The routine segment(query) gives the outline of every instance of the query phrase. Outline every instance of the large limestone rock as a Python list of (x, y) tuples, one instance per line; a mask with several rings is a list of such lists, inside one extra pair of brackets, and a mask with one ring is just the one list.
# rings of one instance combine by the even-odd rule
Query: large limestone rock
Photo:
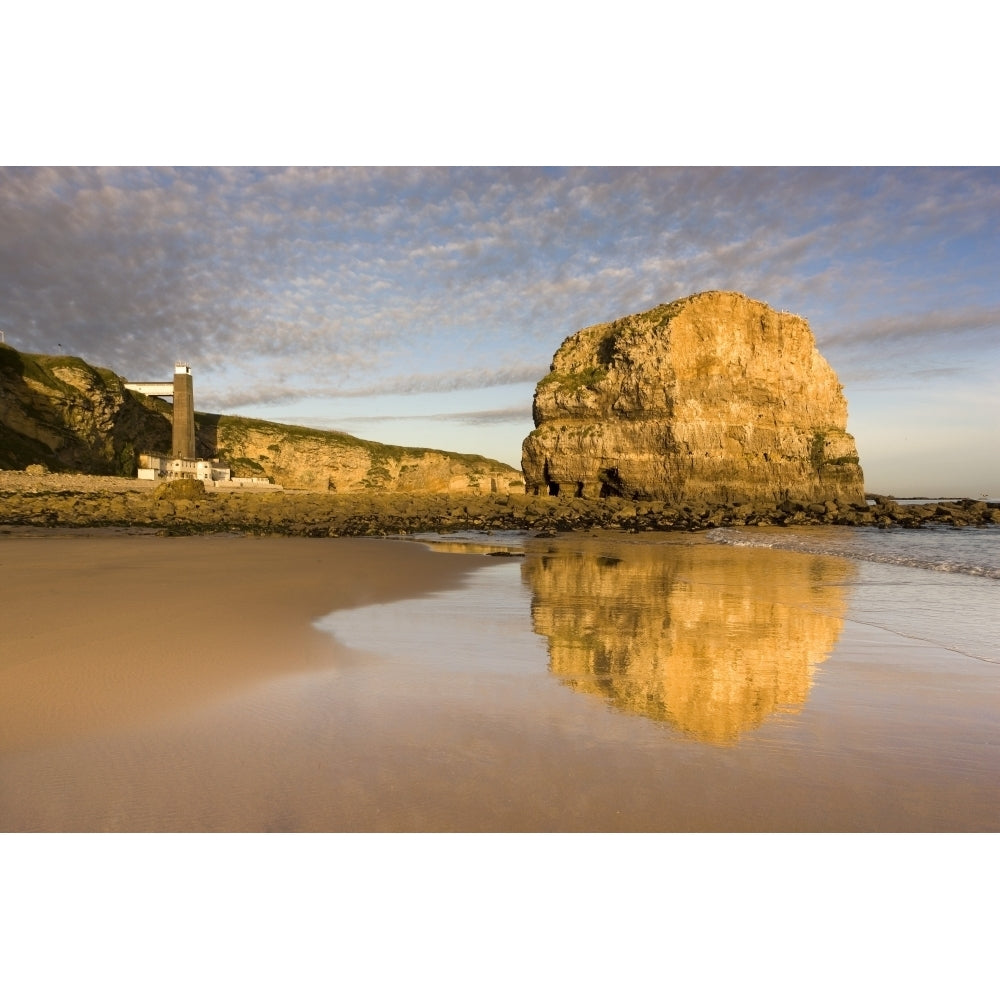
[(532, 410), (536, 428), (523, 443), (522, 460), (527, 492), (589, 496), (615, 495), (680, 502), (814, 502), (829, 499), (864, 504), (864, 485), (854, 441), (846, 431), (847, 405), (836, 375), (817, 350), (808, 324), (801, 317), (778, 311), (738, 293), (710, 291), (575, 333), (557, 350), (549, 374), (537, 386)]

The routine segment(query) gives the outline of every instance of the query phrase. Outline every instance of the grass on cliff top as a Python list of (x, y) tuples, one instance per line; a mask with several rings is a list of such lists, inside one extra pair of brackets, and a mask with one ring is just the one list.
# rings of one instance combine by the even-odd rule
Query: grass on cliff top
[[(367, 451), (373, 460), (392, 460), (403, 461), (433, 453), (468, 466), (481, 466), (519, 471), (497, 460), (480, 455), (449, 452), (433, 448), (419, 448), (391, 445), (357, 438), (342, 432), (316, 429), (245, 417), (203, 413), (196, 413), (199, 430), (215, 428), (223, 429), (237, 440), (251, 430), (291, 444), (308, 440), (320, 441), (326, 444)], [(0, 344), (0, 373), (16, 379), (27, 377), (60, 394), (79, 395), (81, 390), (61, 380), (55, 373), (56, 368), (71, 368), (98, 380), (108, 391), (128, 393), (146, 409), (168, 416), (172, 414), (172, 405), (162, 399), (122, 389), (124, 380), (111, 370), (92, 366), (79, 357), (22, 353), (6, 344)], [(24, 441), (17, 441), (17, 461), (29, 457)], [(13, 462), (15, 448), (12, 442), (10, 449)]]
[(512, 468), (497, 460), (480, 455), (450, 452), (432, 448), (420, 448), (392, 445), (358, 438), (339, 431), (325, 430), (278, 423), (261, 419), (217, 414), (196, 413), (196, 422), (203, 427), (216, 427), (237, 441), (252, 431), (292, 444), (312, 440), (344, 448), (361, 449), (367, 452), (374, 461), (396, 460), (400, 462), (418, 458), (429, 452), (469, 465), (485, 464), (493, 467)]
[(689, 299), (682, 299), (671, 303), (659, 305), (650, 310), (582, 329), (566, 338), (556, 355), (589, 356), (596, 360), (596, 364), (552, 371), (541, 380), (539, 387), (551, 388), (571, 394), (585, 390), (594, 390), (607, 375), (613, 363), (619, 336), (628, 331), (638, 329), (661, 329), (682, 311)]
[(0, 344), (0, 369), (15, 376), (26, 377), (57, 391), (64, 392), (68, 389), (72, 392), (79, 393), (79, 389), (66, 383), (55, 374), (55, 368), (64, 368), (75, 369), (87, 375), (94, 376), (110, 391), (122, 391), (121, 381), (115, 373), (108, 369), (92, 366), (77, 356), (32, 354), (20, 352), (6, 344)]

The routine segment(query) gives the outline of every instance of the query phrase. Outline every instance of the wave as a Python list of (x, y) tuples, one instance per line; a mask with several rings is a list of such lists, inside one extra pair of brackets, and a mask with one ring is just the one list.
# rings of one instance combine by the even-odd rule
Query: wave
[(734, 546), (775, 549), (846, 558), (860, 561), (902, 566), (935, 572), (1000, 580), (1000, 530), (992, 527), (962, 530), (943, 528), (889, 531), (872, 528), (786, 528), (716, 528), (705, 534), (712, 543)]

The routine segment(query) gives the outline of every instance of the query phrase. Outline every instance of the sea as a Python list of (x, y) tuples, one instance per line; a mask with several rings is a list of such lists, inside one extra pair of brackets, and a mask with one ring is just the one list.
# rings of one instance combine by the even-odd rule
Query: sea
[(873, 528), (846, 529), (829, 528), (769, 529), (719, 529), (708, 532), (707, 539), (716, 544), (801, 553), (847, 559), (857, 567), (849, 613), (853, 620), (873, 624), (996, 663), (1000, 663), (1000, 525), (968, 530), (934, 526), (917, 529), (882, 530)]
[[(826, 557), (852, 563), (850, 616), (869, 623), (881, 621), (885, 627), (1000, 663), (1000, 531), (1000, 525), (975, 528), (928, 526), (917, 529), (824, 526), (715, 528), (700, 535), (658, 535), (649, 533), (627, 536), (627, 547), (644, 544), (660, 547), (708, 545)], [(425, 534), (415, 538), (441, 550), (454, 551), (536, 554), (547, 546), (523, 532), (487, 534), (468, 532), (445, 535)]]

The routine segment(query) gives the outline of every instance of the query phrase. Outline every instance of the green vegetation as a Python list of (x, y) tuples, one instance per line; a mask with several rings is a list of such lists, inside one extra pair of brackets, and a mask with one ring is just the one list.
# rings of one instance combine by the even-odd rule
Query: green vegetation
[(687, 303), (693, 296), (670, 303), (660, 305), (646, 312), (638, 315), (638, 317), (650, 323), (655, 327), (662, 327), (681, 312)]
[(574, 395), (584, 389), (594, 391), (597, 386), (608, 374), (608, 370), (600, 366), (591, 366), (585, 368), (568, 371), (559, 371), (551, 372), (540, 381), (539, 387), (553, 388), (558, 391)]
[(30, 379), (58, 392), (64, 392), (68, 389), (74, 393), (80, 391), (63, 380), (54, 372), (57, 368), (75, 370), (104, 386), (109, 392), (118, 393), (122, 391), (121, 381), (117, 375), (108, 369), (93, 367), (80, 358), (73, 356), (56, 356), (21, 353), (3, 343), (0, 347), (0, 370), (22, 378)]
[(388, 460), (386, 456), (373, 456), (368, 473), (362, 480), (362, 485), (369, 489), (383, 489), (387, 487), (391, 481), (392, 477), (387, 465)]
[(128, 395), (146, 409), (152, 412), (163, 416), (172, 417), (172, 405), (165, 400), (159, 397), (148, 396), (131, 390), (127, 390)]
[(825, 461), (825, 452), (826, 436), (824, 432), (818, 431), (814, 433), (810, 448), (810, 460), (812, 465), (818, 469)]
[(118, 456), (117, 465), (117, 471), (119, 475), (130, 479), (136, 475), (138, 466), (134, 447), (131, 442), (127, 442), (122, 448)]
[(859, 465), (859, 458), (855, 455), (845, 455), (834, 458), (826, 458), (826, 450), (827, 438), (825, 432), (818, 431), (813, 434), (810, 449), (810, 462), (817, 470), (822, 466), (836, 466)]
[(96, 367), (91, 369), (99, 376), (105, 387), (110, 392), (115, 393), (119, 393), (123, 391), (123, 380), (109, 369)]

